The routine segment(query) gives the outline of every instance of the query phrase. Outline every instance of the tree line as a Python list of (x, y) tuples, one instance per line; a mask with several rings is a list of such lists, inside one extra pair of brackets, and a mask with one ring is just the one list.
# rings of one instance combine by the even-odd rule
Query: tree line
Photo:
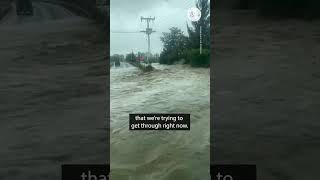
[[(196, 0), (196, 6), (201, 12), (201, 16), (200, 21), (192, 22), (190, 27), (187, 23), (187, 31), (188, 35), (185, 35), (183, 31), (176, 27), (171, 27), (168, 32), (163, 33), (160, 39), (163, 44), (163, 50), (160, 54), (160, 58), (159, 60), (160, 64), (173, 64), (177, 61), (183, 60), (185, 64), (189, 64), (193, 66), (204, 67), (209, 67), (210, 63), (210, 4), (208, 0)], [(202, 46), (203, 49), (200, 55), (200, 28), (201, 26)]]

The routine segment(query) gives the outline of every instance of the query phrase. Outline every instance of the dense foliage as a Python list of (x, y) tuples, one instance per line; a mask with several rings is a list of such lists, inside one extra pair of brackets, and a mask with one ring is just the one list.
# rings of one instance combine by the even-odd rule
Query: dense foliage
[(163, 64), (171, 64), (175, 61), (180, 59), (182, 56), (183, 51), (187, 48), (188, 38), (184, 35), (182, 31), (176, 27), (171, 27), (169, 33), (163, 33), (163, 36), (160, 38), (162, 42), (164, 47), (163, 50), (160, 55), (160, 63)]
[(200, 38), (200, 27), (201, 25), (202, 33), (202, 40), (203, 48), (211, 49), (210, 48), (210, 5), (208, 1), (209, 0), (199, 0), (196, 2), (196, 6), (201, 12), (201, 16), (200, 20), (195, 22), (191, 22), (191, 24), (192, 26), (187, 25), (187, 27), (189, 38), (189, 48), (199, 48)]
[[(191, 22), (191, 26), (187, 25), (188, 36), (184, 35), (183, 31), (176, 27), (169, 28), (169, 32), (163, 34), (161, 38), (164, 48), (160, 55), (160, 64), (174, 64), (176, 61), (185, 60), (185, 63), (189, 64), (196, 67), (208, 67), (210, 60), (210, 5), (208, 0), (199, 0), (196, 2), (196, 6), (201, 12), (201, 17), (199, 21), (195, 22)], [(202, 37), (202, 47), (203, 49), (202, 54), (200, 54), (200, 33)], [(201, 28), (201, 34), (200, 31), (200, 26)]]
[(194, 67), (210, 67), (210, 50), (208, 49), (203, 49), (201, 54), (198, 52), (201, 50), (197, 49), (187, 49), (184, 53), (184, 58), (186, 62), (187, 63)]

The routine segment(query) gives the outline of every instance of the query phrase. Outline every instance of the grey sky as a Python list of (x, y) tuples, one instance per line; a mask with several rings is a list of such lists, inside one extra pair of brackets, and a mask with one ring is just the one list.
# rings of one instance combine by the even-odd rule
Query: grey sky
[(151, 34), (151, 53), (160, 53), (162, 50), (162, 45), (160, 38), (163, 32), (168, 32), (169, 28), (174, 26), (183, 30), (187, 36), (186, 22), (190, 23), (187, 17), (187, 10), (190, 8), (195, 6), (195, 0), (110, 0), (110, 46), (111, 54), (126, 54), (132, 51), (136, 52), (138, 51), (143, 52), (147, 52), (147, 36), (143, 33), (113, 33), (116, 32), (135, 32), (146, 29), (146, 21), (141, 22), (140, 18), (141, 16), (148, 17), (155, 17), (154, 23), (151, 23), (151, 28), (158, 32)]

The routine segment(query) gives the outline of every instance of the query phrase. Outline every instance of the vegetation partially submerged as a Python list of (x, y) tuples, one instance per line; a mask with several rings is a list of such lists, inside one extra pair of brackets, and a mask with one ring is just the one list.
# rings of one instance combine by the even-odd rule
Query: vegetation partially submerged
[(141, 63), (137, 62), (129, 62), (130, 64), (138, 68), (142, 71), (145, 72), (149, 72), (154, 70), (154, 67), (150, 64)]
[(154, 70), (154, 67), (150, 64), (142, 65), (144, 64), (138, 64), (138, 68), (144, 72), (149, 72)]
[(210, 67), (210, 50), (208, 49), (204, 49), (200, 55), (199, 51), (201, 50), (197, 49), (189, 49), (191, 50), (186, 50), (184, 53), (184, 57), (186, 65), (187, 64), (189, 64), (194, 67)]

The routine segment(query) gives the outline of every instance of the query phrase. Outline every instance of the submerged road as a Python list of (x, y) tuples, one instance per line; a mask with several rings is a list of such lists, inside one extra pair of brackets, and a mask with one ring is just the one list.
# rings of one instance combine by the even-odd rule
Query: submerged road
[[(155, 69), (151, 72), (146, 72), (142, 73), (139, 69), (131, 65), (123, 63), (120, 67), (112, 67), (110, 71), (110, 101), (111, 111), (110, 115), (111, 119), (110, 123), (111, 131), (110, 135), (111, 167), (111, 178), (117, 180), (201, 180), (209, 180), (210, 148), (209, 140), (210, 136), (209, 122), (210, 110), (210, 100), (209, 96), (210, 92), (209, 84), (210, 78), (210, 68), (193, 68), (186, 65), (164, 65), (153, 63), (152, 65)], [(135, 113), (137, 112), (152, 113), (156, 112), (161, 113), (189, 113), (191, 118), (190, 131), (143, 131), (136, 133), (128, 130), (128, 113)]]
[(107, 134), (105, 126), (106, 118), (106, 109), (109, 109), (106, 98), (107, 83), (107, 63), (105, 59), (107, 46), (102, 32), (93, 21), (75, 15), (70, 11), (57, 5), (45, 3), (34, 2), (34, 16), (16, 16), (14, 9), (0, 21), (0, 110), (0, 160), (0, 179), (20, 180), (25, 179), (60, 179), (60, 165), (66, 163), (105, 163), (108, 157), (107, 140)]

